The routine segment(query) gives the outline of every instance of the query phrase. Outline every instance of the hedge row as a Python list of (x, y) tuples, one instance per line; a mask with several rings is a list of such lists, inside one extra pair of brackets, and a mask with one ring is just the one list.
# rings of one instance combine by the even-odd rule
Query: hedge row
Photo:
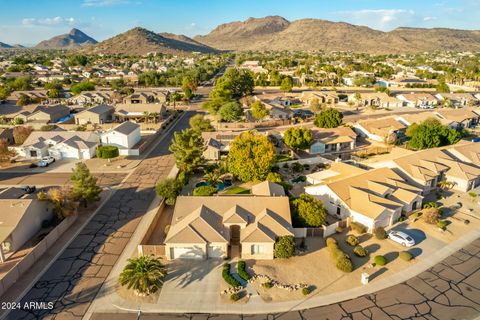
[(339, 247), (336, 240), (333, 238), (327, 238), (326, 243), (330, 253), (331, 257), (335, 260), (335, 264), (338, 269), (344, 272), (352, 272), (353, 270), (353, 265), (351, 260), (348, 255), (343, 252)]
[(240, 277), (246, 281), (250, 280), (251, 276), (246, 272), (246, 265), (245, 261), (242, 260), (237, 263), (237, 272)]
[(102, 146), (98, 148), (96, 152), (97, 158), (105, 159), (109, 159), (114, 158), (119, 156), (119, 152), (118, 147), (114, 146)]
[(226, 263), (223, 265), (222, 276), (226, 283), (232, 286), (233, 287), (239, 287), (241, 284), (231, 275), (230, 270), (230, 264), (228, 263)]

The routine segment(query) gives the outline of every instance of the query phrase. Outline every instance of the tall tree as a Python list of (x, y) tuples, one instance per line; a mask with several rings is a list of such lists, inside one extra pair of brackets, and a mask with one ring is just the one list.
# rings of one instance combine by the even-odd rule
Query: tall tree
[(190, 126), (193, 130), (201, 132), (211, 132), (215, 131), (214, 127), (212, 125), (210, 120), (205, 118), (202, 114), (198, 114), (189, 119), (189, 124)]
[(229, 153), (227, 159), (227, 166), (229, 171), (242, 181), (260, 181), (265, 179), (276, 161), (275, 148), (268, 138), (262, 135), (256, 135), (251, 132), (245, 132), (235, 138), (231, 144)]
[(312, 133), (309, 129), (305, 128), (289, 128), (284, 134), (284, 143), (294, 149), (303, 149), (301, 150), (308, 149), (312, 145), (313, 141), (313, 137)]
[(336, 110), (332, 108), (330, 108), (323, 111), (318, 114), (314, 121), (314, 123), (317, 127), (324, 128), (334, 128), (339, 126), (342, 124), (343, 114)]
[(257, 100), (251, 104), (251, 112), (252, 116), (256, 119), (262, 119), (268, 115), (270, 113), (269, 112), (266, 108), (265, 104), (260, 101), (261, 100)]
[(434, 118), (430, 118), (419, 124), (413, 124), (411, 129), (407, 130), (406, 135), (412, 137), (408, 143), (409, 147), (416, 150), (432, 148), (453, 144), (459, 141), (462, 135), (457, 131), (441, 124), (440, 121)]
[(292, 201), (293, 213), (294, 222), (300, 226), (307, 227), (320, 227), (325, 223), (326, 219), (327, 212), (321, 201), (308, 194), (301, 194), (298, 198)]
[(226, 122), (232, 122), (240, 120), (243, 114), (243, 111), (241, 107), (238, 102), (234, 101), (230, 101), (232, 102), (228, 102), (221, 106), (218, 113), (220, 117), (220, 120)]
[(288, 77), (286, 77), (282, 80), (281, 84), (280, 89), (281, 90), (286, 93), (287, 92), (291, 92), (293, 88), (293, 83), (292, 78)]
[(203, 140), (200, 132), (199, 132), (190, 128), (179, 132), (175, 132), (174, 135), (171, 146), (170, 145), (169, 150), (173, 153), (176, 160), (176, 164), (179, 170), (187, 173), (191, 172), (202, 164), (203, 160), (202, 154), (205, 149)]
[(100, 195), (102, 188), (97, 185), (97, 178), (92, 175), (89, 170), (85, 163), (80, 162), (76, 163), (75, 167), (71, 176), (70, 175), (70, 180), (73, 184), (72, 189), (72, 193), (75, 198), (86, 207), (90, 203), (100, 200)]
[(127, 264), (121, 273), (119, 279), (119, 283), (123, 286), (127, 286), (128, 289), (132, 289), (141, 294), (150, 294), (154, 292), (162, 286), (166, 275), (166, 270), (158, 258), (151, 256), (140, 256), (140, 257), (129, 259)]

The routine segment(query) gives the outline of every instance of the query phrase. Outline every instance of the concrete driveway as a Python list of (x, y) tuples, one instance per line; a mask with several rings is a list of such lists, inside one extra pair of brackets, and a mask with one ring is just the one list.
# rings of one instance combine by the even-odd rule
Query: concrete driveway
[(216, 306), (220, 304), (220, 285), (223, 280), (221, 276), (221, 271), (223, 260), (216, 259), (202, 260), (186, 260), (181, 260), (175, 261), (168, 265), (168, 274), (165, 282), (163, 286), (158, 300), (158, 304), (183, 310), (187, 303), (192, 309), (196, 306), (200, 307), (208, 305), (211, 310), (215, 310)]
[(386, 240), (398, 245), (399, 251), (407, 250), (415, 256), (421, 259), (432, 254), (446, 246), (448, 242), (444, 242), (434, 237), (429, 236), (423, 231), (415, 225), (410, 225), (404, 222), (393, 227), (392, 230), (395, 230), (404, 232), (411, 236), (415, 241), (415, 246), (408, 248), (406, 248), (399, 244), (391, 240), (388, 239)]

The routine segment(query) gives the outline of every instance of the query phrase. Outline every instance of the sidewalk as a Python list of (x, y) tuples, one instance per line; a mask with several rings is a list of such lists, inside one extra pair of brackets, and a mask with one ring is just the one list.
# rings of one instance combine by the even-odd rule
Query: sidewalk
[[(434, 252), (427, 258), (407, 268), (403, 272), (392, 275), (384, 279), (343, 291), (329, 294), (314, 293), (306, 299), (282, 302), (266, 302), (261, 299), (252, 299), (246, 304), (219, 304), (213, 303), (209, 304), (195, 305), (184, 303), (176, 305), (168, 305), (159, 301), (155, 303), (135, 303), (128, 301), (117, 295), (113, 286), (106, 285), (86, 315), (83, 319), (89, 319), (92, 313), (107, 313), (136, 312), (140, 309), (144, 313), (204, 313), (243, 314), (254, 314), (277, 313), (295, 310), (302, 310), (331, 304), (356, 298), (363, 295), (373, 293), (407, 281), (442, 261), (480, 237), (480, 230), (474, 230), (446, 246), (440, 251)], [(107, 282), (111, 284), (116, 282), (121, 266), (116, 265), (115, 272), (111, 273)], [(123, 251), (123, 255), (119, 260), (121, 265), (133, 253), (132, 249)]]

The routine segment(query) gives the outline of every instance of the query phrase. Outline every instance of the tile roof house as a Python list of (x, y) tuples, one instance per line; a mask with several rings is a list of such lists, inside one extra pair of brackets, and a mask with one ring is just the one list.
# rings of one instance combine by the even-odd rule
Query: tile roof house
[(448, 108), (442, 109), (436, 109), (434, 113), (435, 113), (438, 118), (443, 119), (451, 123), (451, 127), (458, 129), (468, 128), (472, 128), (478, 125), (480, 119), (480, 115), (475, 112), (469, 108), (454, 109)]
[(46, 156), (51, 156), (58, 160), (61, 159), (89, 159), (95, 156), (95, 152), (99, 141), (98, 135), (92, 132), (51, 131), (45, 132), (33, 131), (21, 146), (15, 148), (15, 149), (19, 155), (28, 159), (40, 159)]
[(453, 189), (466, 192), (480, 185), (480, 167), (471, 162), (465, 162), (460, 159), (455, 157), (444, 148), (436, 148), (415, 152), (408, 155), (404, 156), (384, 162), (372, 163), (371, 165), (375, 167), (385, 167), (396, 168), (397, 172), (419, 187), (423, 189), (423, 193), (426, 194), (436, 189), (439, 182), (445, 180), (453, 183)]
[(366, 226), (371, 233), (375, 227), (387, 227), (395, 223), (401, 215), (420, 208), (422, 202), (421, 189), (409, 183), (392, 169), (382, 168), (371, 170), (366, 170), (344, 163), (333, 163), (329, 169), (307, 176), (307, 180), (316, 183), (305, 187), (306, 193), (316, 197), (323, 202), (329, 214), (341, 219), (349, 218)]
[(238, 135), (242, 134), (242, 131), (218, 131), (214, 132), (202, 132), (202, 137), (204, 141), (205, 145), (205, 149), (203, 153), (203, 157), (208, 160), (219, 160), (222, 155), (228, 154), (230, 144)]
[(356, 94), (352, 94), (348, 96), (348, 101), (351, 102), (360, 103), (364, 106), (370, 107), (385, 108), (399, 108), (404, 106), (402, 101), (383, 92), (367, 92), (360, 94), (360, 99), (357, 101)]
[(448, 99), (454, 107), (464, 107), (476, 105), (480, 102), (473, 94), (469, 93), (439, 93), (434, 96), (440, 101), (443, 102)]
[(360, 135), (376, 141), (383, 142), (390, 142), (404, 137), (407, 126), (399, 121), (398, 121), (393, 117), (387, 117), (383, 118), (370, 120), (363, 120), (359, 121), (354, 124), (355, 131)]
[(118, 121), (123, 121), (132, 120), (137, 121), (144, 120), (146, 115), (156, 115), (156, 120), (160, 120), (165, 111), (165, 105), (158, 103), (143, 103), (127, 104), (123, 103), (121, 104), (116, 104), (115, 107), (114, 118)]
[(252, 191), (260, 194), (246, 195), (201, 197), (181, 196), (177, 198), (172, 219), (172, 224), (165, 239), (165, 251), (168, 260), (183, 258), (194, 259), (225, 258), (239, 252), (242, 259), (274, 259), (274, 245), (279, 236), (294, 235), (291, 221), (289, 201), (279, 187), (271, 183), (263, 183), (254, 187)]
[(26, 116), (27, 122), (38, 121), (44, 121), (47, 123), (55, 123), (64, 118), (70, 115), (70, 110), (68, 107), (59, 104), (59, 105), (50, 106), (46, 107), (41, 107), (32, 113)]
[(341, 153), (350, 152), (355, 149), (357, 135), (351, 128), (347, 127), (336, 127), (338, 128), (324, 129), (318, 128), (312, 129), (314, 143), (310, 146), (309, 153), (312, 154), (318, 154)]
[(114, 109), (112, 106), (106, 105), (99, 105), (89, 108), (77, 113), (74, 115), (75, 123), (79, 125), (90, 124), (101, 124), (111, 122)]
[(419, 108), (431, 107), (435, 106), (438, 102), (438, 101), (433, 95), (426, 93), (412, 93), (408, 94), (401, 94), (396, 96), (396, 98), (400, 100), (405, 102), (406, 106), (411, 107), (421, 107)]

